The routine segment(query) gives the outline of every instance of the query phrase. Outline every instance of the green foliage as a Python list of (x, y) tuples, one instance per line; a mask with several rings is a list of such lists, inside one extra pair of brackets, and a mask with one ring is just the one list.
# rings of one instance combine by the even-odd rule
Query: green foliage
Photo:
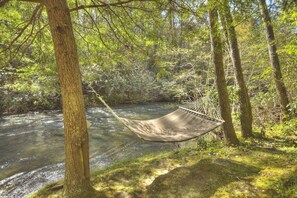
[(57, 73), (53, 68), (47, 67), (43, 67), (37, 64), (33, 64), (32, 66), (27, 66), (16, 70), (16, 71), (18, 75), (18, 80), (14, 82), (15, 83), (11, 85), (7, 85), (10, 89), (19, 91), (21, 92), (30, 91), (34, 93), (37, 92), (41, 92), (47, 95), (53, 94), (57, 94), (59, 90), (57, 90)]
[[(205, 16), (206, 12), (212, 5), (205, 6), (204, 1), (180, 1), (176, 2), (160, 1), (155, 1), (144, 3), (134, 1), (124, 6), (101, 7), (97, 9), (87, 9), (71, 12), (84, 84), (94, 84), (98, 90), (108, 102), (117, 103), (168, 100), (184, 101), (210, 97), (216, 99), (216, 94), (214, 82), (214, 71), (211, 59), (208, 22)], [(27, 109), (21, 105), (29, 104), (15, 98), (26, 97), (32, 108), (55, 107), (59, 106), (59, 86), (50, 31), (47, 26), (47, 17), (44, 9), (38, 18), (25, 29), (22, 35), (10, 46), (11, 42), (28, 22), (34, 10), (37, 5), (12, 0), (1, 9), (0, 16), (0, 48), (1, 94), (5, 96), (1, 103), (5, 110), (19, 106), (17, 109)], [(244, 74), (249, 90), (253, 107), (276, 108), (279, 103), (277, 99), (268, 56), (265, 35), (258, 14), (252, 4), (240, 4), (234, 3), (233, 15), (240, 48)], [(284, 80), (292, 100), (291, 110), (297, 97), (296, 64), (296, 9), (289, 9), (278, 14), (271, 13), (274, 18), (274, 28), (278, 30), (276, 33), (278, 50), (280, 56)], [(237, 89), (234, 83), (234, 75), (228, 53), (225, 53), (227, 70), (228, 87), (234, 115), (238, 115), (238, 104)], [(92, 1), (71, 1), (67, 2), (71, 9), (77, 5), (92, 4)], [(88, 103), (93, 104), (92, 95), (84, 91)], [(8, 50), (2, 51), (8, 46), (12, 47)], [(271, 12), (279, 11), (272, 8)]]
[(292, 117), (296, 117), (297, 115), (297, 100), (296, 102), (294, 101), (289, 104), (288, 109), (289, 112)]
[(280, 124), (273, 126), (273, 131), (276, 131), (281, 137), (292, 136), (296, 135), (297, 131), (296, 128), (297, 130), (297, 119), (295, 118), (288, 120)]
[(278, 39), (280, 46), (278, 53), (280, 54), (280, 58), (282, 65), (282, 69), (285, 82), (285, 83), (292, 98), (292, 101), (296, 101), (297, 97), (297, 84), (296, 79), (297, 69), (296, 64), (297, 66), (297, 41), (296, 32), (297, 34), (296, 27), (296, 19), (297, 13), (296, 9), (292, 8), (291, 8), (286, 11), (283, 11), (281, 16), (280, 17), (277, 21), (277, 22), (278, 29), (283, 29), (283, 31), (280, 31), (278, 35)]

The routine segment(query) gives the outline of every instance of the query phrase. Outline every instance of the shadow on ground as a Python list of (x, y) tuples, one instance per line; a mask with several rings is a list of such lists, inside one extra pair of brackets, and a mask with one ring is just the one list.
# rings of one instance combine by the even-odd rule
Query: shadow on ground
[(148, 197), (155, 198), (180, 198), (184, 197), (191, 198), (202, 198), (211, 197), (219, 188), (227, 185), (232, 182), (242, 180), (248, 180), (250, 176), (257, 174), (260, 170), (257, 168), (252, 166), (248, 166), (231, 160), (221, 159), (201, 159), (197, 164), (187, 167), (183, 167), (177, 168), (171, 171), (164, 175), (157, 177), (151, 185), (147, 189), (147, 193)]

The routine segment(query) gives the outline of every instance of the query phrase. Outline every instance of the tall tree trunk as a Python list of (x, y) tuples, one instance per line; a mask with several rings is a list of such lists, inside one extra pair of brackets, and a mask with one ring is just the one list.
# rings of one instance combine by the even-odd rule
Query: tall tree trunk
[(259, 0), (260, 5), (263, 18), (265, 24), (266, 32), (266, 38), (267, 38), (269, 54), (271, 65), (273, 69), (274, 78), (282, 110), (283, 114), (288, 114), (288, 111), (287, 106), (289, 103), (289, 101), (286, 88), (284, 83), (282, 77), (281, 69), (277, 52), (276, 43), (273, 29), (270, 17), (265, 0)]
[(169, 40), (170, 38), (170, 44), (171, 44), (175, 47), (179, 46), (178, 45), (177, 35), (177, 31), (175, 25), (175, 18), (176, 12), (175, 3), (174, 1), (176, 0), (169, 0), (168, 20), (169, 20), (170, 35)]
[(216, 82), (218, 92), (221, 115), (225, 122), (223, 125), (224, 135), (226, 139), (228, 145), (237, 145), (238, 141), (234, 128), (231, 116), (230, 103), (227, 90), (227, 86), (224, 72), (223, 57), (222, 44), (220, 36), (220, 32), (218, 22), (218, 16), (217, 9), (213, 8), (211, 8), (208, 13), (209, 13), (210, 31), (212, 51), (214, 66), (215, 66)]
[(247, 88), (245, 82), (242, 70), (241, 61), (238, 45), (237, 38), (233, 21), (230, 11), (229, 1), (228, 0), (224, 0), (224, 5), (223, 13), (221, 19), (221, 20), (225, 20), (227, 35), (230, 48), (232, 61), (235, 73), (237, 83), (239, 87), (238, 94), (239, 98), (240, 110), (240, 118), (242, 134), (242, 137), (247, 138), (252, 136), (252, 114), (251, 105), (249, 97)]
[(76, 44), (75, 42), (70, 15), (66, 0), (46, 0), (45, 3), (55, 50), (55, 56), (58, 67), (59, 77), (61, 89), (63, 105), (64, 126), (65, 164), (64, 197), (78, 198), (87, 197), (91, 197), (93, 192), (90, 182), (89, 159), (89, 151), (88, 136), (82, 89), (81, 75), (80, 71)]

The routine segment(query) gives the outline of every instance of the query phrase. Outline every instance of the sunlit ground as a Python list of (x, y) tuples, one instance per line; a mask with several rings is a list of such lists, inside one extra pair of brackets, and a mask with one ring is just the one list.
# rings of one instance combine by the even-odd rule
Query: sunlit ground
[[(141, 158), (130, 160), (115, 164), (108, 168), (103, 170), (95, 170), (92, 179), (92, 183), (95, 189), (100, 193), (100, 197), (212, 197), (297, 197), (297, 164), (296, 133), (291, 133), (291, 135), (280, 135), (283, 133), (279, 129), (275, 129), (267, 131), (267, 137), (243, 141), (242, 145), (236, 148), (225, 147), (222, 142), (216, 141), (209, 142), (205, 141), (199, 141), (197, 146), (192, 144), (190, 148), (185, 148), (175, 151), (146, 156)], [(62, 183), (58, 184), (54, 184), (40, 191), (35, 197), (56, 197), (61, 195)]]

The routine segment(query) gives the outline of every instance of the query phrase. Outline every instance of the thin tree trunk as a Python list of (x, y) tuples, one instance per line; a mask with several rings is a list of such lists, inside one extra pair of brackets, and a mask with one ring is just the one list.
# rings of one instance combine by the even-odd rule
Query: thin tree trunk
[(281, 69), (277, 52), (276, 43), (273, 28), (271, 24), (271, 20), (270, 17), (265, 0), (259, 0), (260, 5), (263, 18), (265, 24), (266, 32), (266, 38), (267, 38), (269, 54), (271, 65), (273, 69), (273, 74), (277, 90), (279, 97), (279, 99), (281, 106), (283, 114), (288, 114), (288, 111), (287, 106), (289, 103), (289, 101), (286, 88), (284, 83), (282, 77)]
[(247, 138), (252, 136), (252, 113), (250, 100), (248, 95), (248, 91), (245, 82), (242, 70), (241, 60), (238, 45), (237, 38), (230, 9), (228, 0), (224, 0), (224, 10), (222, 15), (221, 20), (225, 20), (226, 29), (227, 33), (227, 40), (228, 40), (231, 52), (231, 56), (234, 69), (237, 83), (239, 88), (238, 92), (240, 108), (240, 118), (242, 134), (242, 137)]
[(238, 141), (234, 128), (231, 116), (230, 105), (230, 103), (227, 90), (227, 86), (224, 72), (223, 57), (222, 44), (220, 36), (220, 32), (218, 24), (218, 16), (217, 9), (213, 8), (209, 10), (210, 33), (213, 58), (214, 66), (215, 66), (216, 82), (218, 92), (221, 115), (225, 122), (223, 125), (224, 135), (226, 139), (228, 145), (237, 145)]
[(90, 184), (89, 155), (89, 151), (88, 136), (82, 89), (81, 75), (80, 71), (76, 44), (75, 42), (70, 15), (66, 0), (46, 0), (45, 3), (49, 21), (52, 37), (54, 43), (56, 62), (57, 62), (63, 103), (65, 155), (65, 169), (64, 192), (64, 197), (78, 198), (87, 197), (92, 197), (93, 190)]
[(168, 15), (169, 14), (168, 18), (169, 22), (170, 34), (170, 43), (175, 47), (179, 46), (178, 45), (177, 34), (176, 30), (177, 31), (175, 27), (175, 4), (174, 0), (169, 0), (169, 11)]

